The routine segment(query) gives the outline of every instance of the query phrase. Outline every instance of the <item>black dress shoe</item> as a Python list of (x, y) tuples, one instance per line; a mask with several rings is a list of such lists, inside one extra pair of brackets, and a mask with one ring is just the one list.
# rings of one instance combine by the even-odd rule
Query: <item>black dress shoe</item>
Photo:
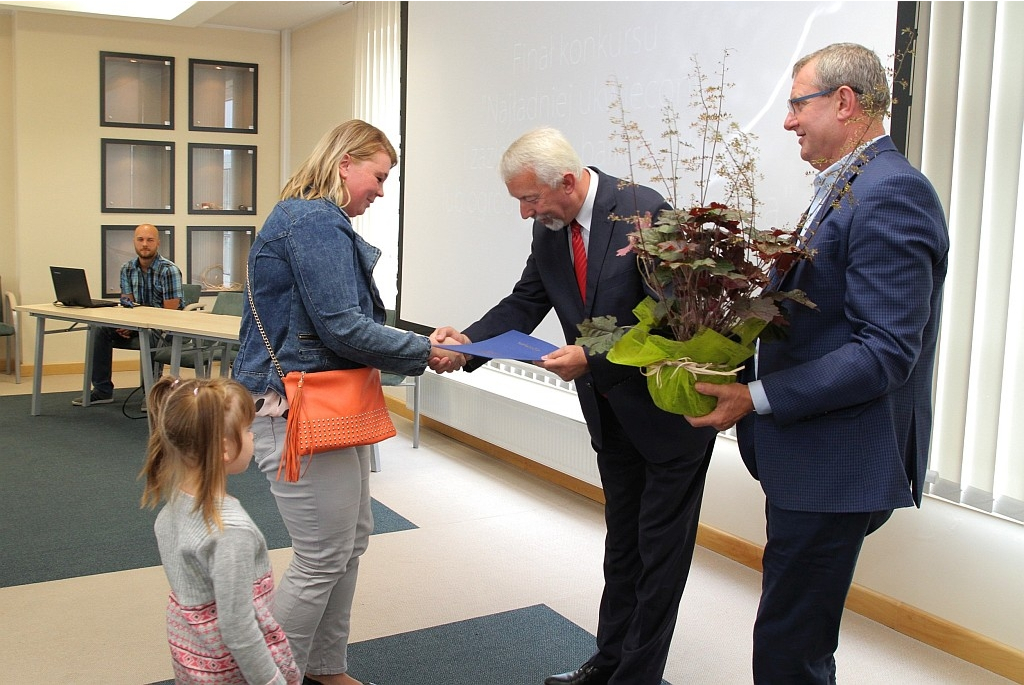
[(576, 671), (550, 676), (545, 679), (544, 685), (606, 685), (614, 672), (613, 668), (593, 666), (589, 663), (585, 663)]

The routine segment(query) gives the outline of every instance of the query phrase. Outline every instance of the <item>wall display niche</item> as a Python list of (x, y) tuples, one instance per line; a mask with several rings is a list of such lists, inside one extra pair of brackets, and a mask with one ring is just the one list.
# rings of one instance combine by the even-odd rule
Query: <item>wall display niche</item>
[(189, 143), (189, 214), (256, 214), (256, 146)]
[(173, 129), (174, 95), (174, 57), (168, 57), (110, 52), (100, 52), (100, 125), (132, 128)]
[(189, 226), (187, 230), (188, 234), (188, 267), (187, 278), (189, 283), (201, 285), (204, 295), (224, 291), (242, 291), (244, 286), (248, 255), (254, 239), (255, 226)]
[(112, 139), (101, 139), (101, 211), (108, 213), (120, 212), (129, 213), (155, 213), (170, 214), (174, 212), (174, 142)]
[(189, 59), (189, 130), (223, 132), (257, 133), (258, 64), (251, 64)]
[[(102, 270), (103, 298), (120, 296), (120, 270), (122, 265), (136, 257), (134, 245), (134, 232), (137, 225), (102, 225), (101, 230)], [(174, 226), (157, 225), (160, 238), (159, 254), (166, 259), (174, 262)]]

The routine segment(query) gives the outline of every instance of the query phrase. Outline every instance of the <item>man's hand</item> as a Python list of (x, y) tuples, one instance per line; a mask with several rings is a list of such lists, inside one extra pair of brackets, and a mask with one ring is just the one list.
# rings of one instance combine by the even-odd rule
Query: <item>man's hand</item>
[(722, 431), (732, 427), (741, 419), (755, 409), (748, 388), (745, 384), (731, 383), (723, 385), (701, 382), (697, 382), (695, 386), (696, 391), (702, 394), (718, 398), (717, 407), (710, 413), (701, 417), (684, 417), (691, 425), (698, 428), (710, 426)]
[(453, 372), (461, 369), (467, 363), (467, 357), (460, 353), (450, 350), (441, 349), (433, 346), (440, 345), (458, 345), (471, 343), (470, 339), (452, 327), (442, 327), (435, 330), (429, 337), (432, 344), (431, 355), (428, 363), (430, 368), (437, 373)]
[(546, 355), (535, 364), (555, 373), (564, 381), (572, 381), (585, 374), (589, 369), (586, 352), (583, 347), (576, 345), (567, 345)]
[[(469, 344), (473, 341), (459, 331), (449, 326), (445, 326), (436, 329), (429, 337), (431, 343), (435, 345), (442, 344)], [(452, 340), (455, 342), (448, 342)]]

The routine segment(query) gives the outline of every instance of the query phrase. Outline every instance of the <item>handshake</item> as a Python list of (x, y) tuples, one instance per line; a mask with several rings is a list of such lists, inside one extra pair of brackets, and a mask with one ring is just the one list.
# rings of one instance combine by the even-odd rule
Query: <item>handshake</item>
[[(553, 373), (563, 380), (569, 382), (578, 379), (590, 371), (587, 351), (580, 345), (566, 345), (545, 355), (532, 363)], [(451, 327), (442, 327), (435, 330), (429, 337), (432, 347), (429, 362), (429, 368), (438, 373), (452, 372), (462, 369), (468, 360), (466, 355), (450, 350), (437, 348), (436, 345), (464, 345), (473, 343), (467, 336)]]
[(472, 342), (468, 337), (451, 327), (443, 327), (435, 330), (429, 337), (432, 346), (428, 364), (430, 369), (437, 373), (444, 373), (457, 371), (463, 368), (467, 361), (466, 355), (450, 350), (439, 348), (435, 345), (457, 345), (468, 344)]

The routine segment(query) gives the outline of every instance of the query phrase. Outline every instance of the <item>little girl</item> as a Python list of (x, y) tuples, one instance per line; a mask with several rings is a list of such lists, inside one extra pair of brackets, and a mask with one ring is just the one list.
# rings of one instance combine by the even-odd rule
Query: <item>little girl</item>
[(172, 590), (167, 609), (168, 632), (176, 684), (247, 683), (262, 685), (294, 685), (302, 682), (285, 635), (270, 613), (274, 586), (265, 538), (237, 500), (226, 493), (226, 475), (245, 472), (253, 456), (253, 434), (249, 429), (255, 415), (251, 395), (239, 384), (229, 379), (178, 379), (163, 376), (153, 387), (147, 399), (151, 429), (146, 462), (140, 477), (146, 477), (142, 506), (156, 507), (162, 499), (168, 501), (156, 518), (155, 531), (162, 563)]

